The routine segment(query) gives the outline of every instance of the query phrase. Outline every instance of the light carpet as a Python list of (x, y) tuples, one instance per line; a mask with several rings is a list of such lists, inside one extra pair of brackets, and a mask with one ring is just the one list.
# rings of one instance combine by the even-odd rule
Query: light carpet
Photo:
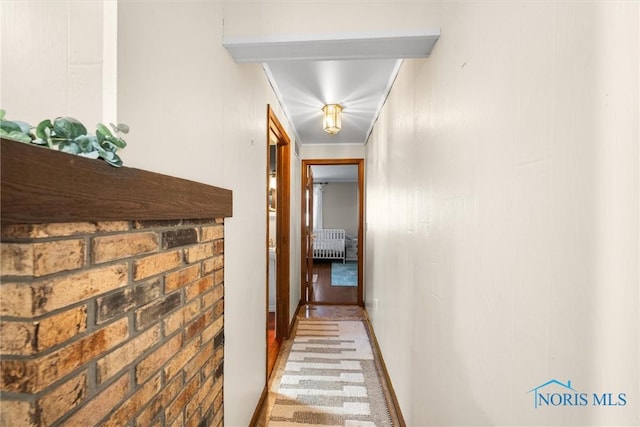
[(300, 319), (288, 359), (277, 392), (277, 397), (270, 416), (269, 427), (317, 426), (380, 427), (392, 426), (384, 395), (376, 369), (369, 337), (362, 321), (306, 320)]

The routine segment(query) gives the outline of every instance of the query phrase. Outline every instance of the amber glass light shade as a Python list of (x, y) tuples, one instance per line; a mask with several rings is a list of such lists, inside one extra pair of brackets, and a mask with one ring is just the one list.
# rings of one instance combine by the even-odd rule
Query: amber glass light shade
[(343, 109), (342, 105), (336, 104), (327, 104), (322, 108), (323, 114), (323, 127), (324, 131), (332, 135), (338, 133), (341, 128), (341, 113)]

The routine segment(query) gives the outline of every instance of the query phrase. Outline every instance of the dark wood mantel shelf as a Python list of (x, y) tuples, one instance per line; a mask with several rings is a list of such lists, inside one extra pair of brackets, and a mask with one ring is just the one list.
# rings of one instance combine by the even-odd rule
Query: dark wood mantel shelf
[(1, 195), (0, 217), (2, 224), (136, 220), (193, 219), (230, 217), (232, 213), (232, 191), (196, 182), (128, 167), (115, 168), (100, 160), (89, 159), (36, 146), (2, 139), (0, 143), (0, 159)]

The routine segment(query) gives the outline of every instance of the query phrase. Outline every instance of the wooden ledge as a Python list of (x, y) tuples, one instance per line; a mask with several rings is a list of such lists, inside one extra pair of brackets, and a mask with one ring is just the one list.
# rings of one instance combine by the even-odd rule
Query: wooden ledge
[(115, 168), (100, 160), (89, 159), (19, 142), (0, 139), (0, 177), (1, 181), (0, 216), (2, 224), (138, 220), (150, 220), (220, 218), (232, 216), (232, 191), (192, 181), (127, 167)]

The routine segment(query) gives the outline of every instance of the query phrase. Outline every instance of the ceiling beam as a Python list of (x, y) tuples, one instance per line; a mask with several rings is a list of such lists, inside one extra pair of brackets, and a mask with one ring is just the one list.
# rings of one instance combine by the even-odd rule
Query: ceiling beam
[(411, 58), (423, 58), (429, 55), (440, 35), (440, 29), (427, 29), (423, 30), (361, 33), (347, 33), (295, 36), (286, 35), (255, 37), (238, 37), (224, 38), (222, 43), (237, 63), (260, 63), (277, 61), (308, 60), (390, 59)]

